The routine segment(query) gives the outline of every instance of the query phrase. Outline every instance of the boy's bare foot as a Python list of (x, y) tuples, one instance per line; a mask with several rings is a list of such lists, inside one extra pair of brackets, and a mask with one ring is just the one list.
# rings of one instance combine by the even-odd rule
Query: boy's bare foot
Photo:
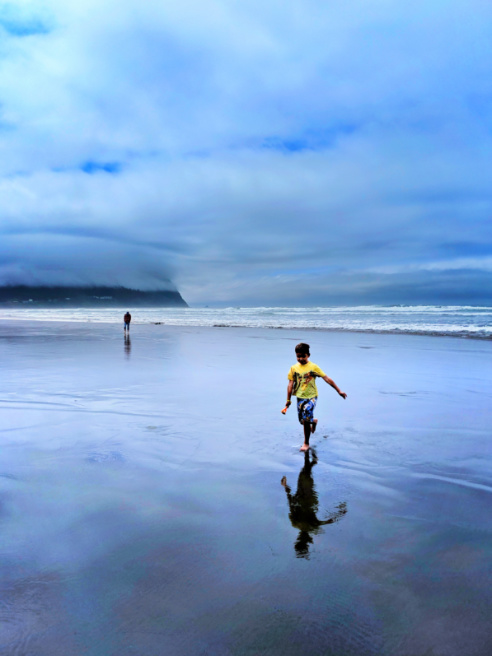
[(311, 433), (314, 433), (316, 429), (318, 421), (317, 419), (314, 419), (312, 423), (311, 421)]
[(306, 452), (310, 448), (308, 444), (305, 443), (301, 446), (300, 451), (302, 452)]
[(286, 476), (283, 476), (281, 480), (281, 485), (285, 487), (287, 483), (287, 481)]

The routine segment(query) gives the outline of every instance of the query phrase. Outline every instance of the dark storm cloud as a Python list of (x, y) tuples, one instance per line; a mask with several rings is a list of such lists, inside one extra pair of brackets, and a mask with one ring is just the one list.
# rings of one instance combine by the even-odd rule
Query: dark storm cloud
[(480, 1), (416, 2), (411, 6), (350, 0), (342, 5), (311, 0), (291, 3), (170, 1), (166, 4), (131, 0), (80, 3), (46, 0), (45, 4), (24, 2), (18, 10), (0, 8), (0, 21), (5, 37), (0, 48), (1, 125), (0, 190), (3, 205), (0, 220), (0, 282), (105, 283), (159, 289), (170, 277), (190, 302), (261, 303), (465, 302), (465, 298), (487, 301), (492, 266), (491, 193), (492, 48), (489, 36), (492, 25), (492, 7)]

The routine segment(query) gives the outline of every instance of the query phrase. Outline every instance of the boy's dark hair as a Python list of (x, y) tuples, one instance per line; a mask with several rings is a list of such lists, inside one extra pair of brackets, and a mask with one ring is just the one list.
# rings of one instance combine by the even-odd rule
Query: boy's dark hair
[(309, 344), (304, 343), (300, 342), (302, 343), (297, 344), (295, 348), (295, 350), (296, 354), (305, 355), (310, 355), (310, 348)]

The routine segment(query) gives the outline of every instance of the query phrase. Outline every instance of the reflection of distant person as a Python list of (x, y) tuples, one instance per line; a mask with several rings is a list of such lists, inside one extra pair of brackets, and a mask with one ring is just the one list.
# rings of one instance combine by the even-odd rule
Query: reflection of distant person
[(130, 330), (131, 314), (127, 311), (125, 315), (124, 316), (124, 330)]
[(124, 349), (127, 356), (128, 357), (130, 356), (131, 350), (131, 342), (129, 333), (130, 332), (125, 330), (124, 333)]
[(300, 531), (294, 546), (298, 558), (309, 558), (309, 545), (313, 543), (313, 535), (320, 534), (322, 526), (334, 523), (347, 513), (346, 502), (340, 503), (335, 511), (326, 520), (319, 520), (317, 516), (318, 508), (318, 498), (311, 472), (312, 468), (318, 462), (314, 453), (311, 461), (306, 451), (304, 465), (299, 474), (296, 493), (292, 494), (285, 475), (280, 482), (285, 488), (289, 505), (289, 518), (293, 527)]
[(296, 357), (298, 362), (289, 369), (288, 376), (289, 384), (288, 382), (286, 409), (291, 403), (291, 397), (293, 393), (297, 398), (297, 405), (299, 422), (303, 425), (304, 433), (304, 442), (300, 450), (306, 452), (309, 448), (309, 444), (310, 434), (315, 432), (318, 419), (314, 419), (314, 410), (317, 402), (318, 392), (316, 385), (316, 377), (320, 377), (327, 383), (336, 390), (339, 395), (345, 399), (347, 395), (339, 389), (335, 382), (324, 373), (319, 366), (309, 361), (310, 353), (310, 348), (308, 344), (304, 343), (298, 343), (295, 348)]

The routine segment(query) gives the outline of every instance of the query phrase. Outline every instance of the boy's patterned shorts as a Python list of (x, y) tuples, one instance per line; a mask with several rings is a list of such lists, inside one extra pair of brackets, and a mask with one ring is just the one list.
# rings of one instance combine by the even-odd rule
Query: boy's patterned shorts
[(303, 425), (304, 421), (313, 422), (314, 418), (314, 410), (316, 406), (317, 400), (317, 396), (309, 399), (297, 398), (297, 406), (299, 422)]

